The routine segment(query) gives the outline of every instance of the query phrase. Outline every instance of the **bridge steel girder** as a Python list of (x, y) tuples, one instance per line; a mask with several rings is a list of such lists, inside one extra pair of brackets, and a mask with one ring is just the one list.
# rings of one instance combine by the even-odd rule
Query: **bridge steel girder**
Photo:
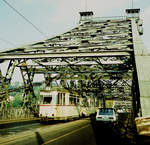
[(16, 59), (14, 60), (21, 59), (35, 59), (50, 58), (67, 58), (74, 57), (78, 58), (85, 57), (114, 57), (112, 56), (117, 57), (126, 56), (130, 56), (130, 52), (132, 51), (128, 51), (122, 52), (123, 51), (118, 52), (120, 51), (108, 52), (104, 51), (105, 52), (81, 52), (67, 53), (69, 52), (63, 53), (39, 53), (31, 54), (33, 53), (29, 54), (25, 53), (25, 54), (20, 53), (18, 54), (4, 54), (6, 53), (0, 54), (0, 60), (5, 60)]
[(6, 72), (5, 79), (5, 83), (7, 80), (8, 84), (8, 88), (11, 82), (12, 78), (15, 68), (17, 65), (17, 60), (13, 60), (15, 59), (11, 60), (10, 59), (9, 65)]
[(1, 96), (0, 98), (1, 102), (0, 103), (0, 112), (4, 111), (3, 112), (7, 111), (8, 105), (9, 104), (11, 108), (11, 102), (9, 96), (9, 87), (11, 82), (12, 76), (14, 72), (15, 68), (17, 64), (18, 63), (14, 60), (10, 60), (9, 63), (5, 76), (3, 76), (1, 70), (0, 71), (0, 82), (1, 80), (0, 91)]
[[(37, 109), (36, 97), (34, 92), (33, 85), (34, 73), (35, 75), (34, 70), (35, 69), (31, 67), (33, 66), (27, 67), (29, 66), (24, 66), (20, 67), (20, 69), (22, 77), (24, 83), (24, 87), (23, 102), (23, 108), (26, 108), (24, 109), (29, 108), (35, 116), (36, 114), (37, 116), (37, 111), (38, 107)], [(26, 60), (24, 59), (20, 60), (18, 60), (18, 64), (22, 63), (26, 63)]]
[(13, 59), (18, 60), (19, 64), (18, 65), (20, 68), (25, 87), (25, 91), (24, 96), (30, 95), (31, 93), (34, 98), (33, 82), (33, 78), (35, 73), (42, 73), (45, 77), (46, 85), (50, 85), (54, 81), (60, 81), (63, 86), (71, 92), (76, 91), (80, 95), (84, 97), (93, 94), (92, 96), (96, 97), (103, 98), (107, 97), (108, 99), (127, 100), (134, 101), (132, 92), (135, 84), (133, 81), (134, 77), (134, 56), (131, 21), (130, 19), (126, 19), (120, 20), (96, 22), (92, 21), (81, 24), (77, 27), (59, 36), (54, 37), (41, 42), (29, 45), (24, 47), (1, 53), (0, 54), (0, 61)]
[(4, 80), (5, 80), (2, 74), (1, 69), (0, 71), (0, 76), (1, 84), (0, 89), (0, 93), (3, 92), (5, 92), (3, 96), (0, 96), (0, 113), (2, 113), (2, 110), (7, 110), (7, 104), (9, 96), (8, 93), (8, 89), (6, 85)]
[(136, 87), (132, 89), (137, 93), (134, 94), (138, 101), (136, 105), (139, 106), (141, 110), (139, 115), (144, 117), (149, 116), (150, 116), (150, 82), (150, 78), (149, 76), (150, 72), (149, 61), (150, 63), (150, 58), (148, 50), (146, 49), (139, 35), (138, 28), (139, 27), (138, 24), (135, 19), (132, 19), (132, 30), (133, 40), (134, 54), (136, 74), (135, 73), (136, 83)]

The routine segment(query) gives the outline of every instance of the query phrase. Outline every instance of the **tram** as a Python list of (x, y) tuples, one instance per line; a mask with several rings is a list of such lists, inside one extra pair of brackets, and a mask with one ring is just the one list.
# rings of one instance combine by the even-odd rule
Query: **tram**
[(39, 107), (39, 116), (41, 120), (41, 122), (52, 120), (67, 120), (79, 118), (85, 116), (85, 117), (95, 113), (97, 109), (95, 105), (96, 99), (97, 98), (89, 98), (91, 97), (86, 98), (82, 98), (77, 95), (79, 94), (71, 93), (66, 89), (59, 87), (54, 87), (52, 88), (48, 87), (45, 89), (40, 91), (41, 101)]

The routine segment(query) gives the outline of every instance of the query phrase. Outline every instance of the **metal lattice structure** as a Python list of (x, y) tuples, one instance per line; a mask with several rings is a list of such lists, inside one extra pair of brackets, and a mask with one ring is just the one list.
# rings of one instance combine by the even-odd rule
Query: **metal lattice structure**
[(45, 78), (45, 84), (50, 85), (54, 82), (58, 83), (70, 91), (74, 91), (83, 97), (92, 96), (100, 99), (119, 100), (125, 101), (127, 100), (132, 102), (135, 115), (137, 115), (140, 111), (140, 102), (139, 97), (140, 97), (137, 77), (135, 57), (134, 46), (134, 29), (140, 34), (142, 34), (140, 19), (138, 15), (140, 9), (127, 9), (127, 16), (123, 17), (93, 18), (93, 12), (80, 12), (80, 22), (78, 26), (62, 34), (40, 42), (0, 53), (0, 59), (1, 63), (4, 61), (10, 61), (10, 64), (6, 76), (3, 76), (0, 72), (1, 84), (1, 94), (5, 89), (5, 93), (0, 98), (1, 104), (7, 100), (9, 90), (7, 89), (12, 76), (14, 66), (19, 67), (21, 72), (24, 83), (24, 98), (33, 110), (35, 104), (26, 96), (30, 95), (34, 98), (36, 97), (33, 88), (33, 79), (35, 74), (43, 74)]

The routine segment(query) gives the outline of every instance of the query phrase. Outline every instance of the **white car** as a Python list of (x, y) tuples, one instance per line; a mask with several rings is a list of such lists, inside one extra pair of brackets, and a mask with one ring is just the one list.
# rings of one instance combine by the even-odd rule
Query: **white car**
[(116, 122), (117, 120), (117, 116), (118, 116), (114, 109), (112, 108), (99, 108), (97, 111), (96, 117), (96, 121), (109, 122)]

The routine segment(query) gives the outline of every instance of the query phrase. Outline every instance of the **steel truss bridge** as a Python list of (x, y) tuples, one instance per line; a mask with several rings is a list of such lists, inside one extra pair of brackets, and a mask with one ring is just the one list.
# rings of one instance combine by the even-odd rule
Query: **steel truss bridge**
[[(145, 49), (140, 37), (142, 33), (142, 22), (139, 16), (140, 9), (126, 9), (127, 16), (123, 17), (93, 18), (93, 12), (80, 12), (80, 22), (78, 26), (62, 34), (37, 43), (6, 51), (0, 53), (0, 65), (6, 62), (9, 62), (5, 76), (0, 69), (0, 104), (1, 110), (6, 108), (9, 98), (9, 93), (13, 90), (9, 90), (9, 86), (11, 82), (15, 67), (18, 67), (21, 72), (24, 84), (24, 93), (23, 97), (25, 102), (28, 102), (28, 107), (24, 102), (24, 106), (34, 110), (35, 105), (34, 98), (36, 98), (33, 87), (34, 85), (34, 78), (35, 74), (43, 74), (45, 79), (45, 85), (50, 85), (54, 82), (56, 82), (67, 89), (71, 92), (74, 91), (83, 97), (92, 96), (104, 100), (109, 99), (107, 100), (131, 101), (133, 110), (135, 116), (141, 115), (147, 115), (149, 107), (148, 103), (150, 95), (150, 88), (149, 90), (150, 78), (148, 64), (150, 58), (146, 49)], [(29, 95), (32, 95), (33, 100), (30, 99)]]

